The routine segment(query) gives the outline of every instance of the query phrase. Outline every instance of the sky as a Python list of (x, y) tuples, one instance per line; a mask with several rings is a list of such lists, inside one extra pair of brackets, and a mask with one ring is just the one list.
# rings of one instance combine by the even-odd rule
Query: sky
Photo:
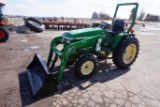
[[(111, 16), (113, 16), (115, 9), (116, 5), (119, 3), (133, 2), (138, 2), (139, 4), (139, 8), (138, 12), (142, 11), (143, 10), (147, 13), (155, 14), (156, 15), (160, 15), (160, 0), (2, 0), (0, 1), (6, 4), (4, 12), (8, 15), (18, 15), (31, 16), (35, 16), (44, 17), (42, 16), (49, 17), (66, 17), (85, 18), (91, 18), (93, 12), (98, 12), (96, 13), (103, 12), (107, 13)], [(128, 10), (126, 9), (122, 11), (121, 14), (125, 16), (125, 14)]]

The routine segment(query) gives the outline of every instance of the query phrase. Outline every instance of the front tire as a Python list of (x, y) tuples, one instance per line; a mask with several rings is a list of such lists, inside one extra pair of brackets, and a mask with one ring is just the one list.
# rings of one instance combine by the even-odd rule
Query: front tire
[(98, 62), (96, 58), (92, 55), (86, 55), (79, 57), (76, 63), (75, 64), (75, 68), (74, 66), (75, 73), (79, 78), (83, 79), (87, 79), (91, 77), (96, 71), (98, 66)]
[(133, 64), (136, 59), (139, 52), (139, 43), (138, 39), (133, 36), (128, 36), (124, 38), (123, 38), (117, 46), (114, 52), (113, 53), (113, 61), (116, 66), (121, 69), (125, 69), (129, 67)]

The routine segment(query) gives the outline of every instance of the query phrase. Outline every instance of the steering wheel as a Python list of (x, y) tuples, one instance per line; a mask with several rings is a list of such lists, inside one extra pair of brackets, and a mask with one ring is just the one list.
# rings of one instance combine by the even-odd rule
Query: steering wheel
[(109, 23), (102, 21), (100, 25), (101, 28), (105, 29), (109, 29), (111, 25)]

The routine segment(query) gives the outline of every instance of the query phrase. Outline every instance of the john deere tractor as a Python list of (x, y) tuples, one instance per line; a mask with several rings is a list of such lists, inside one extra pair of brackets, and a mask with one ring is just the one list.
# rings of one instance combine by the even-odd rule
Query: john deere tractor
[(0, 3), (0, 42), (6, 42), (9, 38), (9, 32), (6, 26), (7, 26), (7, 20), (4, 14), (3, 9), (5, 5), (4, 3)]
[[(49, 54), (47, 64), (44, 62), (39, 54), (36, 54), (32, 61), (28, 66), (26, 69), (28, 77), (32, 92), (34, 96), (48, 93), (53, 92), (57, 90), (57, 87), (61, 80), (64, 72), (64, 69), (70, 64), (74, 65), (74, 71), (77, 76), (82, 79), (87, 79), (91, 77), (96, 71), (98, 67), (98, 58), (102, 58), (106, 59), (110, 58), (107, 56), (112, 55), (111, 59), (112, 57), (113, 62), (117, 68), (121, 69), (125, 69), (129, 67), (133, 64), (137, 57), (139, 49), (139, 43), (136, 37), (135, 36), (133, 28), (136, 18), (138, 7), (138, 3), (126, 3), (122, 4), (118, 4), (116, 8), (114, 16), (112, 22), (112, 28), (111, 30), (107, 29), (103, 29), (105, 28), (103, 23), (102, 22), (101, 28), (88, 28), (70, 31), (71, 32), (66, 32), (62, 35), (55, 38), (51, 41)], [(116, 18), (117, 13), (120, 6), (127, 6), (130, 5), (135, 6), (134, 13), (131, 23), (130, 27), (126, 30), (124, 30), (125, 23), (123, 20), (117, 19)], [(56, 71), (54, 71), (55, 65), (56, 60), (59, 58), (61, 62), (59, 67), (58, 74), (55, 78), (54, 75)], [(63, 45), (63, 46), (62, 50), (58, 49), (58, 45)]]

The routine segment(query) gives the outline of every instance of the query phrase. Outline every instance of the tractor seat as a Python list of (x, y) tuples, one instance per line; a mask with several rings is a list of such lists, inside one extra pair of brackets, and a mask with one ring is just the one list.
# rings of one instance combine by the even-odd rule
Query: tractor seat
[(122, 32), (124, 31), (124, 24), (125, 24), (123, 20), (116, 20), (113, 25), (113, 26), (112, 30), (108, 30), (108, 33), (113, 35), (117, 35)]

